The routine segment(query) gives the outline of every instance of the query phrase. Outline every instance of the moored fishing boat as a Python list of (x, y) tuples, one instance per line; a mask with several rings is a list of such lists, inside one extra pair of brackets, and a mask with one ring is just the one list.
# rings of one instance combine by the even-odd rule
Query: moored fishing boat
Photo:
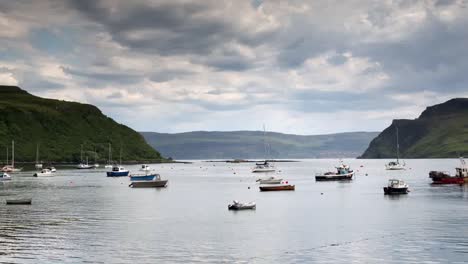
[(272, 177), (264, 179), (257, 179), (256, 181), (261, 184), (279, 184), (281, 183), (283, 179)]
[(337, 172), (333, 172), (317, 173), (315, 177), (316, 181), (334, 181), (347, 180), (351, 180), (355, 173), (353, 170), (351, 170), (349, 166), (344, 164), (343, 165), (342, 161), (340, 166), (336, 167)]
[(468, 183), (468, 168), (464, 159), (460, 157), (460, 163), (461, 163), (460, 167), (456, 167), (456, 174), (451, 176), (449, 172), (441, 171), (430, 171), (429, 174), (429, 178), (431, 178), (434, 184), (461, 184)]
[(107, 173), (107, 177), (124, 177), (129, 175), (129, 170), (126, 170), (124, 167), (120, 166), (114, 166), (111, 171), (105, 172)]
[(155, 173), (151, 173), (153, 174), (134, 174), (129, 176), (131, 181), (136, 181), (151, 180), (160, 178), (160, 175)]
[(32, 176), (37, 177), (42, 177), (53, 176), (53, 172), (49, 169), (43, 169), (39, 172), (37, 172)]
[(154, 179), (152, 180), (133, 181), (132, 181), (129, 186), (129, 187), (136, 188), (157, 188), (166, 187), (168, 182), (168, 180), (163, 180), (159, 177), (154, 177)]
[(385, 187), (383, 187), (384, 193), (384, 194), (388, 195), (395, 194), (405, 194), (409, 193), (409, 188), (407, 184), (402, 180), (396, 179), (390, 179), (387, 186)]
[(5, 172), (0, 172), (0, 181), (6, 181), (11, 180), (11, 176)]
[(228, 210), (253, 210), (251, 209), (255, 210), (256, 208), (256, 202), (242, 203), (236, 200), (234, 200), (233, 203), (228, 205)]
[(259, 187), (260, 191), (294, 191), (295, 189), (295, 185), (285, 184), (281, 184), (279, 185), (269, 185), (261, 186)]

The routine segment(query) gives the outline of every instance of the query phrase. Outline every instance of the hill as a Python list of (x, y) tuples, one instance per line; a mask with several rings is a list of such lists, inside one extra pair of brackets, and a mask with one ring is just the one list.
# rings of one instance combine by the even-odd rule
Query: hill
[(35, 161), (36, 144), (40, 144), (40, 159), (44, 161), (63, 162), (78, 162), (80, 158), (80, 145), (82, 145), (86, 155), (92, 160), (94, 159), (94, 150), (95, 148), (99, 159), (103, 163), (108, 157), (108, 143), (113, 144), (114, 158), (118, 159), (120, 149), (122, 145), (122, 159), (127, 161), (160, 160), (162, 156), (147, 144), (141, 135), (128, 127), (117, 123), (105, 115), (96, 107), (91, 105), (50, 99), (46, 99), (34, 96), (16, 86), (0, 86), (0, 157), (5, 163), (6, 157), (6, 148), (9, 147), (11, 157), (11, 141), (15, 140), (15, 158), (17, 162)]
[(417, 119), (411, 120), (393, 120), (392, 124), (376, 137), (370, 144), (368, 149), (362, 154), (361, 158), (391, 158), (396, 156), (396, 126), (399, 130), (400, 156), (404, 158), (454, 158), (468, 154), (468, 98), (455, 98), (444, 103), (428, 107)]
[[(141, 132), (149, 144), (160, 151), (164, 156), (179, 159), (228, 159), (241, 158), (245, 159), (266, 158), (335, 158), (356, 157), (367, 147), (369, 143), (378, 133), (376, 132), (359, 132), (309, 136), (295, 135), (270, 132), (266, 133), (265, 137), (263, 131), (208, 132), (204, 131), (170, 134), (150, 132)], [(265, 151), (264, 138), (266, 139), (269, 155), (265, 155)]]

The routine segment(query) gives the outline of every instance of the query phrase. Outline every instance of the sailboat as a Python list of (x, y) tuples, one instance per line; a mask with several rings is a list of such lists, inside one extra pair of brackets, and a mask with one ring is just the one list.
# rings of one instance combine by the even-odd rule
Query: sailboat
[[(114, 165), (111, 170), (112, 171), (107, 171), (107, 177), (119, 177), (128, 176), (129, 174), (129, 170), (126, 170), (123, 166), (119, 165)], [(120, 160), (119, 164), (123, 163), (122, 162), (122, 147), (120, 150)]]
[[(256, 163), (256, 165), (252, 170), (253, 173), (264, 172), (275, 172), (276, 169), (275, 168), (274, 164), (270, 164), (266, 158), (265, 159), (265, 160), (261, 162)], [(266, 156), (267, 154), (267, 146), (265, 138), (266, 136), (265, 126), (263, 126), (264, 133), (263, 134), (263, 138), (265, 153)]]
[(385, 165), (386, 166), (386, 170), (405, 170), (406, 168), (405, 169), (406, 164), (405, 163), (401, 164), (399, 161), (399, 140), (398, 127), (396, 127), (396, 138), (397, 142), (396, 143), (397, 155), (397, 159), (396, 161), (392, 161)]
[(81, 145), (81, 149), (80, 160), (81, 160), (80, 164), (78, 164), (76, 168), (79, 169), (92, 169), (93, 167), (88, 164), (88, 157), (86, 157), (86, 163), (87, 164), (83, 163), (83, 145)]
[(97, 163), (97, 153), (95, 148), (94, 150), (94, 155), (95, 153), (94, 158), (94, 163), (93, 167), (95, 168), (99, 168), (100, 165)]
[(109, 143), (108, 148), (108, 162), (105, 166), (105, 168), (111, 168), (113, 167), (112, 162), (112, 154), (111, 143)]
[[(4, 166), (2, 169), (3, 172), (17, 172), (22, 171), (22, 168), (15, 168), (14, 163), (14, 139), (12, 142), (12, 161), (11, 165), (8, 165)], [(8, 164), (8, 148), (7, 150), (7, 164)]]
[(43, 164), (41, 163), (39, 163), (39, 144), (37, 144), (36, 147), (36, 159), (35, 168), (38, 169), (38, 170), (43, 168)]

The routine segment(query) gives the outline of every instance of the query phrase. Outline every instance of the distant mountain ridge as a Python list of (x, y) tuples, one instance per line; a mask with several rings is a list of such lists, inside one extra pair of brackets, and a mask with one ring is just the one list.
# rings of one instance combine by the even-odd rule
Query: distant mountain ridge
[(163, 159), (159, 153), (148, 145), (140, 134), (126, 126), (118, 123), (106, 116), (96, 107), (92, 105), (42, 98), (32, 95), (16, 86), (0, 86), (0, 165), (6, 162), (6, 147), (10, 148), (10, 160), (11, 158), (11, 141), (15, 140), (15, 161), (20, 162), (31, 162), (35, 160), (36, 152), (36, 144), (40, 144), (40, 160), (56, 162), (80, 162), (80, 145), (83, 145), (84, 156), (88, 156), (90, 162), (94, 161), (95, 154), (94, 150), (96, 150), (98, 161), (102, 162), (108, 159), (108, 144), (111, 143), (113, 147), (113, 159), (118, 161), (121, 145), (122, 147), (122, 160), (127, 161), (138, 161), (149, 160), (154, 161)]
[(400, 120), (393, 120), (392, 124), (376, 137), (370, 144), (368, 149), (362, 154), (361, 158), (392, 158), (396, 156), (396, 127), (398, 127), (400, 148), (400, 157), (407, 158), (455, 158), (461, 155), (468, 155), (468, 98), (456, 98), (443, 103), (428, 107), (421, 114), (417, 119), (411, 120), (402, 119)]
[[(230, 159), (241, 158), (245, 159), (280, 158), (353, 158), (362, 153), (374, 137), (378, 135), (378, 132), (356, 132), (322, 135), (303, 136), (271, 132), (266, 132), (265, 138), (263, 131), (236, 131), (228, 132), (206, 131), (197, 131), (193, 132), (179, 133), (174, 134), (151, 132), (140, 132), (151, 146), (160, 151), (164, 156), (176, 159)], [(265, 152), (264, 138), (266, 139), (267, 145), (267, 156)]]

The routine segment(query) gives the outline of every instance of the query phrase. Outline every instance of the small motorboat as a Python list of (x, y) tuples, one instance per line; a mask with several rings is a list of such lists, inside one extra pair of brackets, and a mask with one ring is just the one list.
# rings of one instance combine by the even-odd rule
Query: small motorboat
[(5, 172), (0, 172), (0, 181), (6, 181), (11, 180), (11, 176)]
[(275, 172), (276, 169), (275, 168), (273, 164), (270, 164), (266, 159), (265, 161), (260, 163), (256, 163), (256, 165), (253, 169), (252, 167), (252, 173), (269, 172)]
[(124, 167), (120, 166), (113, 166), (112, 170), (107, 172), (107, 177), (124, 177), (129, 175), (129, 170), (126, 170)]
[(9, 165), (5, 166), (0, 170), (3, 172), (18, 172), (22, 171), (23, 168), (17, 168), (13, 166)]
[(282, 179), (279, 179), (272, 177), (265, 179), (258, 179), (257, 182), (259, 182), (261, 184), (280, 184), (282, 181)]
[(53, 176), (52, 174), (54, 173), (49, 169), (43, 169), (39, 172), (33, 174), (35, 175), (32, 176), (37, 177), (42, 177)]
[(452, 176), (449, 172), (441, 171), (430, 171), (429, 176), (432, 180), (434, 185), (435, 184), (461, 184), (468, 183), (468, 168), (464, 159), (460, 157), (460, 163), (461, 163), (460, 167), (455, 168), (456, 170), (456, 174)]
[(271, 185), (261, 186), (259, 187), (260, 191), (294, 191), (295, 189), (295, 185), (286, 184), (282, 184), (280, 185)]
[(87, 164), (81, 163), (77, 165), (76, 169), (92, 169), (95, 167), (91, 165), (90, 165), (86, 163)]
[(143, 164), (139, 170), (142, 171), (146, 171), (144, 172), (151, 171), (151, 169), (149, 165)]
[(166, 187), (168, 182), (168, 180), (154, 179), (153, 180), (137, 181), (132, 181), (129, 186), (129, 187), (136, 188), (157, 188)]
[(255, 210), (256, 208), (256, 202), (242, 203), (236, 200), (234, 200), (233, 203), (228, 205), (228, 210)]
[(390, 179), (388, 183), (387, 187), (383, 187), (384, 190), (384, 194), (388, 195), (395, 194), (405, 194), (409, 193), (409, 188), (407, 184), (402, 180), (396, 179)]
[(45, 169), (48, 169), (53, 173), (57, 171), (55, 167), (51, 166), (50, 166)]
[(9, 205), (31, 205), (32, 203), (32, 199), (30, 198), (24, 198), (20, 199), (6, 199), (6, 204)]
[(131, 181), (143, 181), (148, 180), (148, 181), (156, 179), (160, 179), (160, 175), (158, 174), (152, 173), (154, 174), (134, 174), (129, 176)]
[(341, 160), (341, 165), (337, 167), (336, 168), (337, 172), (330, 172), (320, 173), (315, 176), (316, 181), (334, 181), (351, 180), (355, 173), (348, 165), (343, 164)]

